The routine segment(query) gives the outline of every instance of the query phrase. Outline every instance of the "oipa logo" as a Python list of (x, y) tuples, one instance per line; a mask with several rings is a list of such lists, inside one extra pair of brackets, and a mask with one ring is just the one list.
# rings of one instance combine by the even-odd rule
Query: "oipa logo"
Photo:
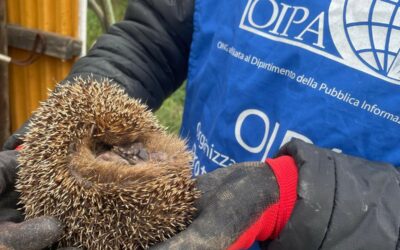
[[(271, 40), (284, 43), (302, 48), (363, 72), (392, 83), (400, 84), (400, 0), (332, 0), (329, 7), (324, 11), (319, 10), (314, 6), (304, 6), (289, 4), (284, 1), (274, 0), (248, 0), (239, 27), (242, 29)], [(328, 49), (326, 45), (327, 41), (335, 45), (336, 49)], [(328, 22), (329, 27), (325, 27)]]

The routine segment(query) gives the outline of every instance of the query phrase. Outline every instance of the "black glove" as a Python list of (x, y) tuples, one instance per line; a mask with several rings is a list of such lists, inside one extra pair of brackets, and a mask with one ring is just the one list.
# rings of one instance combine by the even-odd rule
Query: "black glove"
[(62, 227), (59, 221), (52, 217), (46, 217), (41, 217), (25, 221), (21, 223), (5, 222), (0, 222), (0, 249), (27, 250), (38, 250), (49, 246), (58, 240), (62, 233)]
[(255, 240), (264, 240), (271, 239), (277, 236), (287, 222), (292, 211), (296, 200), (297, 178), (297, 169), (292, 158), (287, 155), (273, 160), (268, 160), (268, 165), (260, 162), (243, 163), (220, 169), (197, 178), (197, 188), (203, 192), (202, 197), (195, 203), (198, 213), (192, 224), (184, 231), (170, 239), (153, 247), (153, 249), (245, 249), (250, 247)]
[[(276, 213), (277, 221), (272, 215), (268, 220), (258, 223), (263, 206), (267, 211), (272, 211), (274, 206), (269, 200), (276, 198), (276, 187), (270, 183), (272, 178), (268, 170), (263, 171), (234, 166), (230, 169), (221, 169), (198, 178), (198, 187), (205, 193), (198, 203), (199, 213), (190, 226), (184, 231), (167, 241), (155, 246), (156, 249), (246, 249), (250, 244), (232, 247), (231, 243), (243, 232), (259, 240), (272, 239), (265, 245), (272, 250), (291, 249), (295, 250), (314, 249), (328, 250), (335, 249), (400, 249), (399, 233), (400, 225), (400, 174), (393, 166), (333, 152), (332, 150), (322, 149), (299, 140), (293, 140), (281, 148), (279, 155), (291, 155), (295, 160), (298, 173), (297, 199), (294, 211), (283, 230), (279, 233), (280, 226), (285, 224), (285, 219), (281, 219), (280, 212)], [(292, 175), (290, 170), (278, 162), (282, 157), (267, 161), (271, 166), (278, 181), (281, 207), (288, 201), (285, 190), (290, 182), (279, 181), (283, 175)], [(258, 230), (271, 223), (275, 225), (272, 238), (266, 229)], [(255, 221), (258, 227), (250, 226), (254, 231), (250, 232), (247, 227), (242, 226), (250, 221)], [(276, 172), (275, 163), (283, 172)], [(289, 215), (290, 208), (281, 210)], [(279, 237), (273, 239), (278, 233)]]
[(32, 117), (31, 117), (16, 131), (8, 138), (7, 139), (3, 146), (3, 150), (13, 150), (23, 143), (22, 137), (26, 134), (28, 130), (28, 126)]
[(17, 250), (21, 249), (41, 249), (48, 246), (57, 241), (57, 239), (61, 236), (62, 230), (61, 224), (55, 218), (49, 217), (42, 217), (29, 220), (23, 222), (24, 217), (22, 213), (18, 208), (19, 193), (15, 191), (14, 185), (16, 180), (18, 164), (17, 160), (18, 152), (14, 150), (0, 152), (0, 249), (13, 249)]
[(0, 152), (0, 195), (8, 191), (13, 188), (15, 183), (18, 165), (17, 158), (18, 153), (14, 150), (10, 150), (8, 151), (4, 151)]
[(16, 222), (20, 222), (23, 220), (23, 216), (21, 212), (17, 210), (17, 206), (19, 195), (14, 189), (15, 182), (17, 173), (17, 169), (18, 165), (17, 158), (18, 153), (14, 150), (10, 151), (4, 151), (0, 152), (0, 222), (9, 221)]

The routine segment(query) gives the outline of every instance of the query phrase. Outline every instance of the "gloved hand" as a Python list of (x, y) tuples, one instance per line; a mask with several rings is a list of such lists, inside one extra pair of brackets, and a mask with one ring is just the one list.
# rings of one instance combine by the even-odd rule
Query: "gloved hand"
[(3, 145), (3, 150), (11, 150), (15, 149), (20, 145), (23, 143), (22, 137), (26, 134), (28, 130), (28, 126), (32, 118), (31, 116), (17, 131), (16, 131), (10, 136), (7, 139)]
[(9, 151), (4, 151), (0, 152), (0, 195), (11, 190), (13, 187), (15, 183), (17, 171), (18, 162), (17, 161), (17, 151), (13, 150), (7, 150)]
[(0, 249), (25, 250), (38, 250), (49, 246), (58, 240), (62, 233), (62, 227), (60, 222), (52, 217), (43, 216), (41, 217), (25, 221), (20, 223), (6, 222), (0, 222)]
[(18, 194), (14, 189), (15, 179), (16, 181), (17, 167), (18, 166), (17, 159), (17, 151), (13, 150), (8, 151), (4, 151), (0, 152), (0, 222), (6, 221), (19, 222), (23, 221), (23, 216), (21, 212), (17, 210)]
[(222, 168), (197, 178), (197, 188), (202, 191), (202, 196), (196, 203), (198, 214), (190, 226), (184, 231), (164, 242), (156, 245), (151, 249), (248, 249), (256, 240), (263, 241), (277, 237), (289, 219), (297, 198), (297, 168), (292, 158), (288, 156), (282, 156), (275, 159), (267, 160), (267, 164), (259, 162), (252, 162), (237, 164), (226, 168)]
[(62, 232), (62, 228), (60, 222), (54, 218), (50, 217), (42, 217), (22, 222), (24, 217), (21, 211), (17, 210), (17, 206), (19, 194), (15, 191), (14, 187), (17, 173), (18, 164), (17, 159), (18, 151), (13, 150), (9, 151), (4, 151), (0, 152), (0, 249), (13, 249), (17, 250), (21, 249), (41, 249), (50, 245), (58, 240)]

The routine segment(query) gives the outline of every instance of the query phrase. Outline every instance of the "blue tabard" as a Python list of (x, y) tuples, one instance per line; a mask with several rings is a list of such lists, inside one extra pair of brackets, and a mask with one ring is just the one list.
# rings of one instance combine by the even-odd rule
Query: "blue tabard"
[(310, 0), (306, 1), (282, 0), (202, 0), (195, 3), (194, 32), (190, 58), (186, 100), (181, 134), (188, 142), (194, 153), (193, 172), (195, 176), (238, 162), (260, 160), (273, 156), (282, 145), (294, 137), (340, 152), (365, 158), (400, 165), (400, 2), (396, 0)]
[(186, 138), (194, 154), (193, 172), (195, 176), (238, 162), (260, 160), (273, 156), (282, 145), (294, 137), (340, 152), (373, 160), (388, 162), (400, 167), (400, 0), (304, 0), (202, 0), (195, 3), (194, 32), (190, 58), (186, 100), (181, 135)]

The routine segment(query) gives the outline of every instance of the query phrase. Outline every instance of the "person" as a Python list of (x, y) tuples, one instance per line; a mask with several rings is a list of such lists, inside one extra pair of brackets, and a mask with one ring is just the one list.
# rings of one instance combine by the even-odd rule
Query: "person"
[[(100, 79), (106, 76), (124, 88), (131, 97), (141, 99), (154, 111), (187, 77), (186, 96), (181, 135), (186, 138), (193, 152), (193, 173), (203, 194), (197, 203), (198, 215), (187, 229), (170, 239), (153, 247), (157, 249), (241, 249), (262, 247), (272, 249), (400, 249), (400, 173), (394, 166), (400, 164), (400, 105), (400, 68), (398, 21), (399, 3), (395, 1), (332, 0), (328, 1), (258, 0), (239, 1), (147, 0), (130, 0), (124, 20), (115, 24), (96, 43), (86, 56), (78, 60), (60, 88), (77, 77)], [(26, 130), (26, 125), (6, 142), (5, 149), (12, 150), (23, 141), (18, 137)], [(18, 228), (30, 221), (12, 225)]]

